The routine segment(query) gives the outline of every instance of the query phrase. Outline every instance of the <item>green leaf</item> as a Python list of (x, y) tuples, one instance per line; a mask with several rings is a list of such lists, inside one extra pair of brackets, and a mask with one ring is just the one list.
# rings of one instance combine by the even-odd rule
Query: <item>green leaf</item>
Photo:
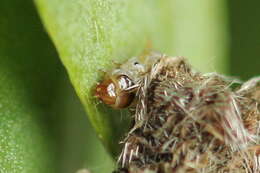
[(111, 156), (106, 152), (104, 147), (101, 142), (97, 137), (94, 130), (91, 126), (86, 115), (84, 110), (76, 94), (74, 89), (71, 85), (69, 80), (64, 70), (62, 77), (63, 79), (59, 85), (58, 84), (58, 89), (55, 94), (55, 99), (53, 107), (55, 107), (56, 113), (60, 115), (56, 121), (60, 127), (58, 127), (60, 135), (58, 135), (59, 141), (59, 154), (61, 161), (59, 172), (66, 173), (73, 173), (81, 168), (87, 168), (92, 173), (108, 173), (113, 171), (114, 160), (112, 160)]
[(62, 61), (66, 68), (70, 77), (71, 81), (87, 112), (89, 118), (99, 137), (111, 153), (115, 154), (118, 150), (118, 141), (127, 126), (123, 120), (126, 113), (117, 112), (97, 102), (93, 95), (93, 90), (96, 84), (103, 75), (102, 70), (106, 71), (114, 67), (112, 61), (123, 62), (128, 58), (139, 54), (143, 51), (147, 41), (151, 41), (154, 49), (170, 55), (187, 55), (196, 65), (206, 71), (215, 70), (214, 64), (218, 66), (215, 69), (225, 71), (226, 46), (227, 41), (226, 37), (225, 2), (220, 0), (208, 1), (203, 0), (199, 3), (167, 0), (81, 0), (74, 1), (60, 0), (35, 0), (40, 14), (47, 29), (56, 46)]
[(51, 99), (55, 91), (55, 84), (59, 75), (60, 63), (57, 58), (57, 55), (41, 24), (33, 3), (29, 0), (22, 1), (18, 0), (8, 1), (10, 0), (2, 0), (0, 3), (0, 140), (0, 172), (7, 173), (37, 173), (56, 172), (57, 163), (56, 156), (56, 151), (54, 143), (54, 136), (51, 129), (51, 124), (49, 121), (53, 115), (51, 111)]
[(112, 154), (116, 154), (119, 149), (118, 144), (119, 139), (122, 135), (126, 126), (125, 117), (125, 113), (121, 113), (99, 103), (93, 96), (93, 89), (103, 75), (103, 71), (110, 70), (113, 66), (112, 61), (122, 62), (132, 56), (139, 54), (144, 48), (147, 41), (151, 40), (155, 50), (159, 50), (165, 53), (171, 53), (171, 35), (173, 30), (172, 26), (171, 9), (171, 0), (160, 1), (154, 0), (125, 0), (121, 1), (117, 0), (80, 0), (76, 1), (58, 0), (35, 0), (41, 16), (48, 31), (55, 44), (72, 82), (80, 99), (88, 113), (88, 116), (99, 137)]

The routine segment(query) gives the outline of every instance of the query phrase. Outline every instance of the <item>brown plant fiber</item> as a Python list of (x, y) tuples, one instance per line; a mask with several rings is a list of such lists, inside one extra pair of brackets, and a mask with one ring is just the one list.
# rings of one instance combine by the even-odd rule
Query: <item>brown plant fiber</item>
[(133, 127), (126, 136), (123, 142), (124, 147), (119, 158), (119, 169), (114, 172), (123, 173), (260, 173), (260, 161), (259, 157), (260, 151), (259, 139), (260, 121), (259, 105), (260, 99), (260, 78), (254, 78), (238, 87), (234, 88), (235, 80), (214, 73), (208, 74), (202, 74), (193, 70), (183, 57), (174, 57), (162, 56), (153, 66), (149, 73), (145, 74), (140, 81), (137, 93), (137, 103), (134, 108), (133, 119)]

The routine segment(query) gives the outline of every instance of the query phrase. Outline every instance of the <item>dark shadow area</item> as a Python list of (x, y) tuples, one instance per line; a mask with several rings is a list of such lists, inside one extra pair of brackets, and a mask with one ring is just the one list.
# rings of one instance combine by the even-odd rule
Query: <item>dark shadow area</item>
[(260, 75), (260, 20), (260, 11), (259, 9), (260, 5), (260, 1), (227, 1), (228, 5), (230, 28), (231, 46), (230, 57), (231, 75), (238, 76), (243, 79), (247, 79), (256, 75)]

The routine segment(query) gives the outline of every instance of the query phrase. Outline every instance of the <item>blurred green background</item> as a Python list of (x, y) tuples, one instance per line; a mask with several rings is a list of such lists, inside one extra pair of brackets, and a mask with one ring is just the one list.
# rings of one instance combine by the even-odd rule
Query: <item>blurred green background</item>
[[(107, 173), (113, 170), (113, 162), (98, 139), (72, 86), (67, 73), (60, 60), (56, 49), (44, 28), (33, 1), (27, 0), (22, 1), (16, 0), (1, 0), (0, 5), (0, 138), (0, 172), (51, 172), (72, 173), (82, 168), (88, 168), (94, 173)], [(260, 13), (259, 9), (260, 2), (256, 1), (210, 1), (203, 0), (193, 1), (173, 0), (170, 7), (172, 23), (168, 26), (173, 30), (170, 36), (172, 47), (168, 43), (166, 51), (172, 55), (185, 55), (198, 70), (206, 72), (215, 71), (240, 78), (244, 80), (260, 74)], [(164, 13), (164, 9), (160, 9), (158, 13)]]

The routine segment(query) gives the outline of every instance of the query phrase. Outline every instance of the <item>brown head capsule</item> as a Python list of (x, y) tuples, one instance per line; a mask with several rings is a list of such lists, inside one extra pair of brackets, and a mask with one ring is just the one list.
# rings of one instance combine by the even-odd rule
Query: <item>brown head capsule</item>
[(114, 69), (107, 74), (105, 79), (101, 83), (96, 86), (95, 96), (102, 100), (106, 104), (111, 106), (115, 108), (124, 108), (130, 105), (134, 99), (136, 90), (138, 86), (138, 83), (147, 72), (149, 72), (154, 63), (156, 63), (159, 59), (163, 57), (163, 55), (157, 52), (150, 52), (142, 56), (137, 57), (133, 57), (123, 64), (118, 68)]
[(103, 80), (100, 84), (97, 85), (95, 95), (97, 97), (101, 100), (106, 104), (111, 106), (115, 108), (124, 108), (130, 105), (132, 102), (134, 98), (135, 94), (133, 91), (134, 87), (134, 84), (130, 78), (125, 75), (121, 75), (117, 76), (112, 76), (107, 79)]

